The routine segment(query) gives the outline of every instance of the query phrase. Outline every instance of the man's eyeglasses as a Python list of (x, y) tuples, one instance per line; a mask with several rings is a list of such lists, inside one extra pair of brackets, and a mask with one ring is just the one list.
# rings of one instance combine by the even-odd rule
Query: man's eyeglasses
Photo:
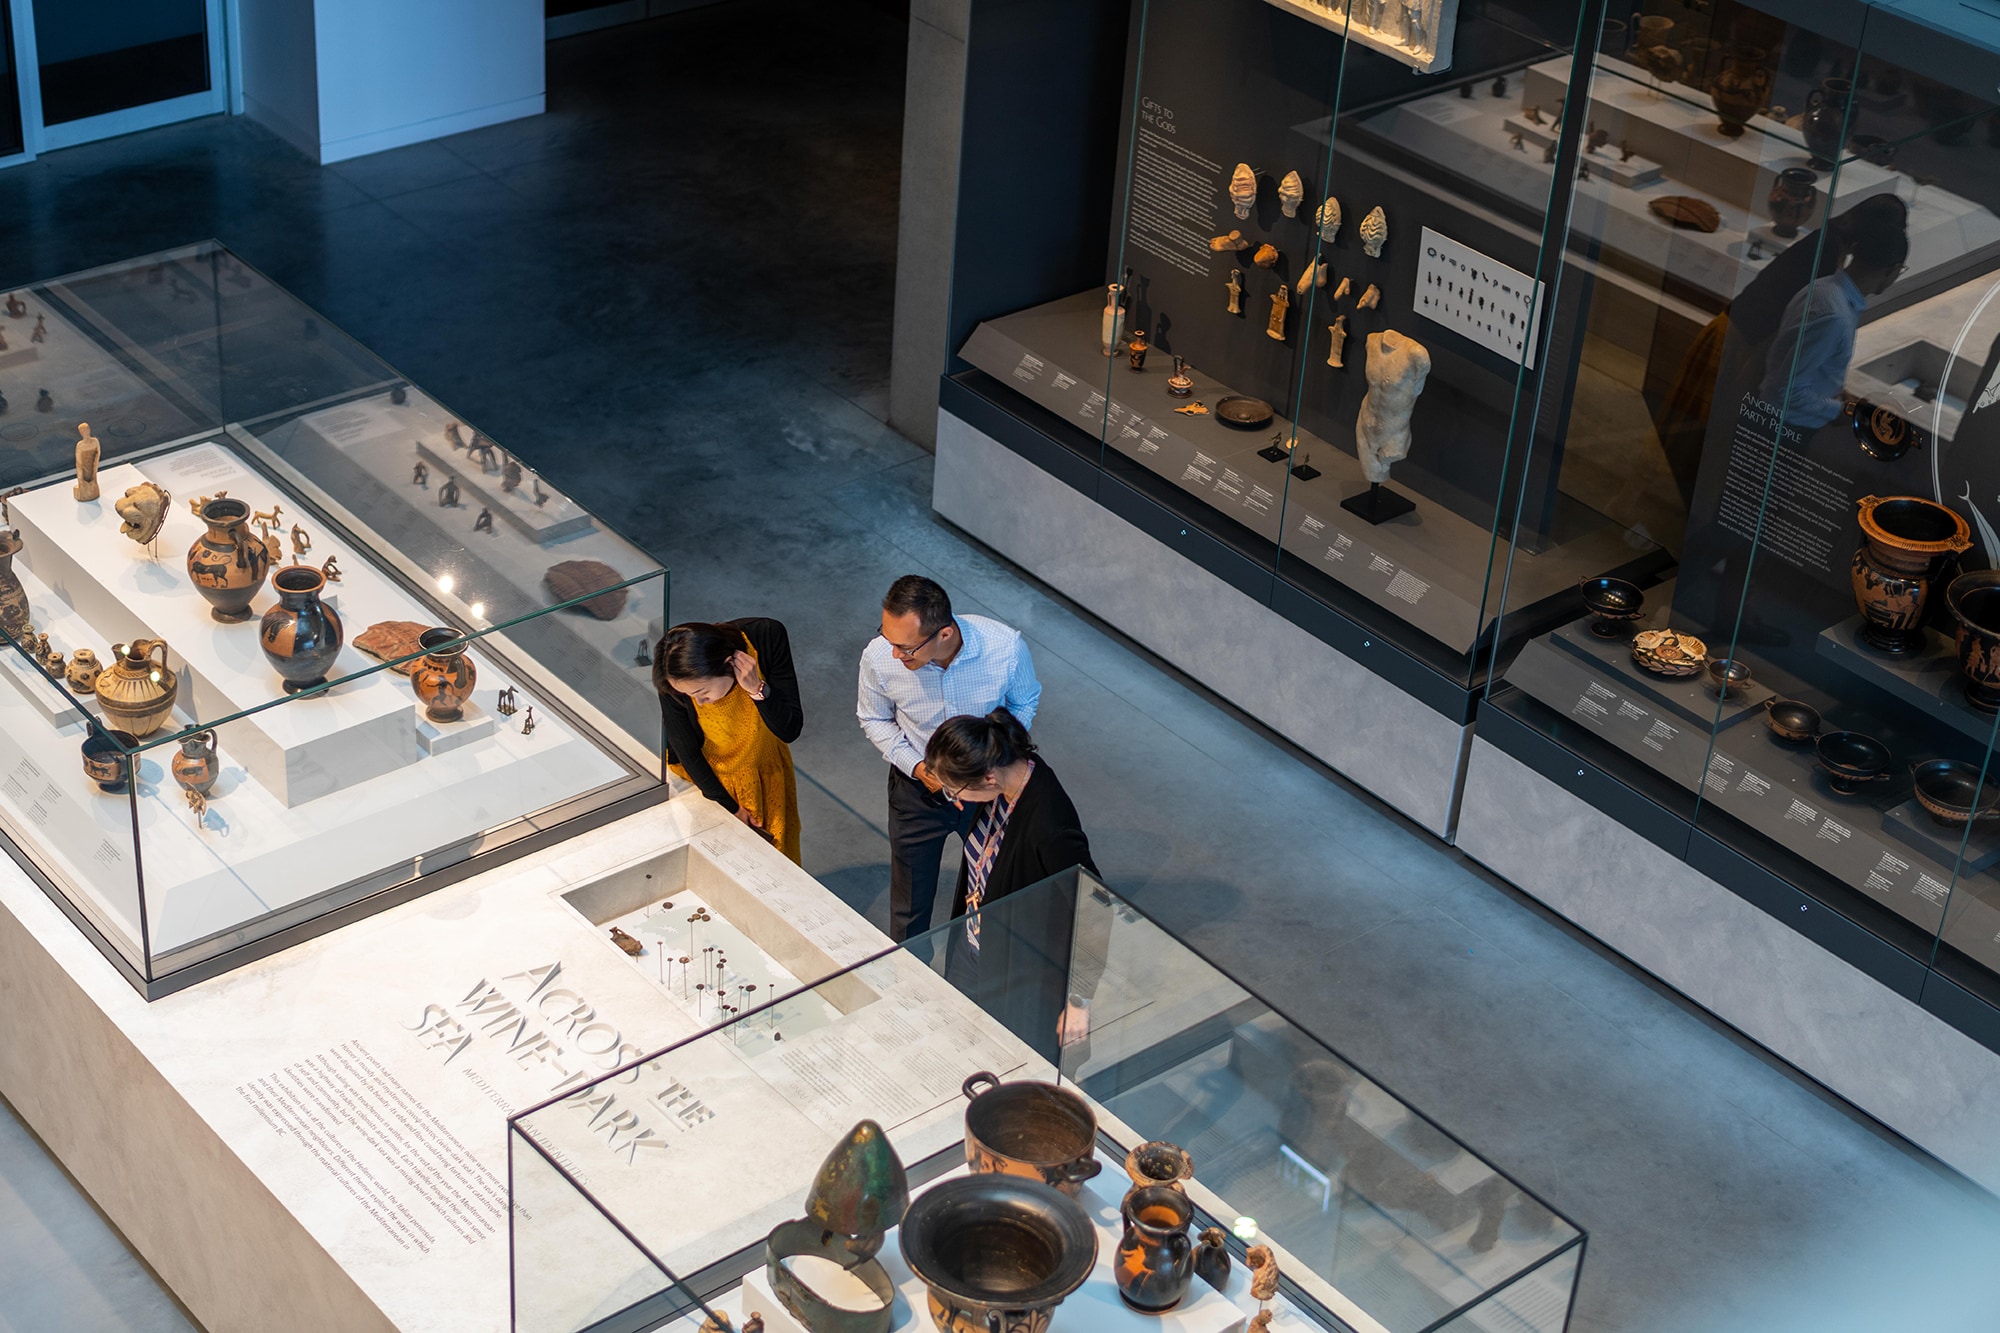
[(912, 658), (920, 653), (942, 633), (944, 626), (940, 626), (918, 644), (912, 647), (907, 647), (890, 642), (889, 646), (893, 655), (899, 658)]

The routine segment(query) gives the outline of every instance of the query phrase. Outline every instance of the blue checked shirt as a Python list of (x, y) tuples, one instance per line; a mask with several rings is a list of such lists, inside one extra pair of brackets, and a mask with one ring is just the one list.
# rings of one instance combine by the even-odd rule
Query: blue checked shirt
[(910, 777), (935, 729), (949, 718), (961, 715), (982, 716), (1003, 705), (1026, 727), (1031, 727), (1042, 694), (1028, 647), (1018, 632), (995, 620), (971, 614), (953, 617), (962, 639), (961, 649), (946, 669), (931, 662), (912, 672), (893, 656), (888, 642), (878, 635), (864, 648), (859, 669), (857, 716), (863, 732), (888, 761)]

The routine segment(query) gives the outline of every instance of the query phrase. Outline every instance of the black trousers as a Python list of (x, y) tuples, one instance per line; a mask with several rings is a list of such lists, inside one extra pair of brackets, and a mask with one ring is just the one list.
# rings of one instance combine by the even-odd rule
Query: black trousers
[(975, 804), (961, 809), (891, 764), (888, 770), (888, 826), (891, 860), (891, 894), (890, 937), (899, 942), (930, 930), (940, 871), (941, 858), (948, 837), (955, 833), (963, 838), (982, 808)]

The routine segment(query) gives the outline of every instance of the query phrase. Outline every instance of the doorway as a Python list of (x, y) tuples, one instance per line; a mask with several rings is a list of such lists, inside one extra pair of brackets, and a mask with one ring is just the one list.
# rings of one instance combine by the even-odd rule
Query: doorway
[(0, 162), (226, 110), (229, 106), (225, 0), (95, 0), (86, 6), (71, 0), (0, 0), (1, 28), (7, 47), (0, 77)]

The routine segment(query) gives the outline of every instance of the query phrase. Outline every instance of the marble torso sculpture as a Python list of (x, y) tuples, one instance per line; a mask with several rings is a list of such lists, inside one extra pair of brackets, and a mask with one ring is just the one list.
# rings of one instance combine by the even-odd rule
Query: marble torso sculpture
[(1432, 365), (1426, 347), (1393, 329), (1367, 335), (1366, 344), (1365, 376), (1368, 384), (1356, 423), (1356, 445), (1366, 480), (1378, 484), (1387, 481), (1392, 465), (1406, 457), (1411, 447), (1410, 416)]

